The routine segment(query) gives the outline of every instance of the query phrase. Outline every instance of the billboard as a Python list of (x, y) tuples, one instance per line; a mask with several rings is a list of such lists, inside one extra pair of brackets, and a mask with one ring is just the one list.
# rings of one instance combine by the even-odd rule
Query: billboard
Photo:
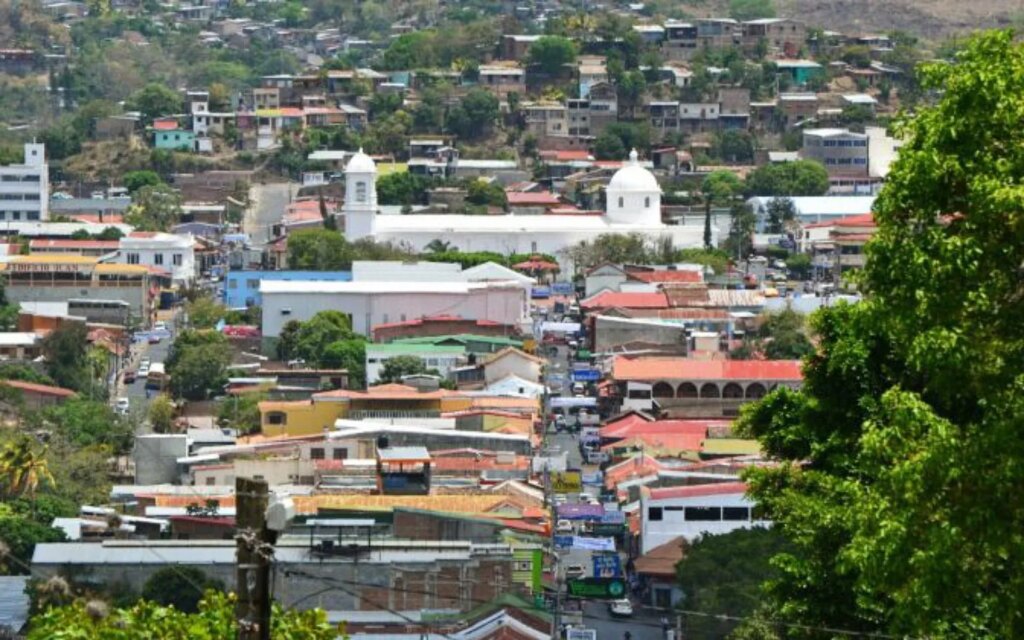
[(556, 282), (552, 284), (551, 288), (554, 293), (558, 295), (570, 295), (574, 293), (574, 285), (570, 282)]
[(600, 520), (604, 513), (604, 508), (602, 505), (580, 504), (562, 504), (557, 507), (557, 514), (559, 518), (573, 520)]
[(592, 556), (593, 566), (593, 570), (595, 577), (601, 577), (614, 578), (622, 576), (622, 568), (620, 556), (615, 553), (610, 553), (606, 554), (595, 554)]
[(572, 493), (578, 493), (582, 491), (582, 477), (580, 471), (564, 471), (551, 473), (551, 483), (552, 491), (563, 494)]
[(577, 382), (595, 382), (601, 380), (601, 372), (594, 369), (574, 369), (572, 372), (572, 379)]
[(568, 590), (570, 595), (583, 598), (616, 599), (625, 597), (626, 587), (624, 580), (617, 578), (582, 578), (568, 581)]

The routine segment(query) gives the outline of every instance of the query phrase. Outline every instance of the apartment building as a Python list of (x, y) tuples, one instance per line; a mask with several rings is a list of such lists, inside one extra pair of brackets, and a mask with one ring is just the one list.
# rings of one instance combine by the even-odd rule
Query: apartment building
[(48, 167), (45, 157), (45, 145), (38, 143), (26, 143), (24, 147), (24, 163), (4, 166), (0, 167), (0, 221), (43, 221), (48, 219), (49, 188)]

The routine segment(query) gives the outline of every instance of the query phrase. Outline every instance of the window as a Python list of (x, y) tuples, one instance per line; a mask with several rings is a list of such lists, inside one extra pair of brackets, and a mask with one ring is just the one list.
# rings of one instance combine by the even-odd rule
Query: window
[(618, 199), (618, 207), (621, 208), (619, 209), (624, 208), (624, 198), (620, 196)]
[(356, 183), (356, 202), (363, 203), (367, 202), (367, 186), (366, 182), (361, 181)]
[(524, 561), (520, 560), (513, 563), (513, 570), (517, 572), (522, 572), (531, 571), (533, 566), (531, 561)]
[(722, 519), (728, 521), (748, 521), (750, 513), (748, 507), (724, 507)]
[(334, 460), (346, 460), (348, 451), (343, 448), (335, 448), (333, 451), (332, 456)]
[(183, 263), (183, 258), (182, 254), (177, 253), (172, 255), (172, 265), (181, 267)]
[(246, 288), (251, 290), (255, 290), (259, 288), (259, 279), (246, 279)]
[(271, 425), (287, 425), (287, 417), (285, 413), (281, 412), (272, 412), (267, 414), (267, 423)]
[(534, 253), (538, 251), (538, 246), (536, 241), (532, 241), (531, 244), (531, 252), (535, 252)]
[(163, 259), (163, 254), (161, 253), (157, 253), (155, 254), (154, 255), (154, 264), (157, 265), (163, 265), (164, 260)]
[(310, 459), (315, 460), (321, 460), (325, 459), (325, 449), (321, 447), (310, 448)]
[(687, 507), (685, 510), (685, 519), (688, 521), (721, 521), (721, 507)]
[(127, 264), (135, 265), (139, 264), (139, 253), (129, 252), (126, 257)]
[(238, 285), (238, 281), (236, 280), (229, 280), (228, 283), (228, 288), (231, 290), (236, 290)]
[(40, 217), (38, 212), (28, 212), (27, 217), (28, 220), (33, 221), (37, 221), (41, 218)]
[(663, 521), (663, 511), (661, 507), (648, 507), (648, 521)]
[(211, 486), (215, 485), (215, 482), (216, 478), (211, 476), (212, 477), (208, 477), (205, 479), (205, 483), (207, 486)]
[(644, 208), (650, 208), (651, 204), (650, 197), (645, 197), (644, 202)]

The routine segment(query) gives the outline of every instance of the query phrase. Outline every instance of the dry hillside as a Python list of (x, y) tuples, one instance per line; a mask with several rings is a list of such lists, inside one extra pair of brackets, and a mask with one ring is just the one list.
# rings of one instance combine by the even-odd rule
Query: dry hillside
[[(773, 0), (779, 16), (799, 18), (809, 25), (835, 30), (848, 34), (884, 33), (895, 30), (902, 30), (931, 40), (941, 40), (954, 34), (959, 35), (978, 29), (1009, 26), (1014, 18), (1024, 18), (1024, 4), (1019, 0), (974, 0), (967, 2), (960, 0)], [(711, 2), (685, 2), (682, 7), (688, 14), (696, 16), (728, 15), (728, 0), (715, 0)]]

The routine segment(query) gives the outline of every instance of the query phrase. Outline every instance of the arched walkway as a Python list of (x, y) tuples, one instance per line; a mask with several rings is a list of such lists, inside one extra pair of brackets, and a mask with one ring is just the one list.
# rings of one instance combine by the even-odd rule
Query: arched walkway
[(743, 398), (743, 388), (737, 383), (730, 382), (723, 387), (722, 396), (724, 398)]
[(700, 398), (720, 398), (720, 392), (718, 386), (714, 384), (709, 382), (701, 386), (700, 393)]
[(676, 396), (678, 398), (697, 398), (699, 394), (696, 386), (690, 382), (683, 382), (678, 386)]
[(751, 399), (758, 399), (764, 397), (767, 392), (765, 387), (760, 383), (751, 383), (746, 390), (746, 398)]
[(652, 389), (652, 396), (656, 398), (674, 398), (674, 390), (671, 384), (663, 382), (657, 382)]

